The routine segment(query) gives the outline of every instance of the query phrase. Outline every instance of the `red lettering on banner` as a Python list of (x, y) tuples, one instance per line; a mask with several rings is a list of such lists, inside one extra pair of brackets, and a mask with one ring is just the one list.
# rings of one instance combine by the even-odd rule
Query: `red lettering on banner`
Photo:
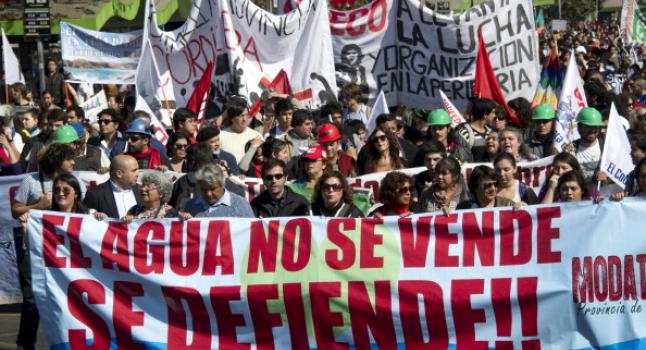
[(65, 268), (67, 265), (67, 259), (56, 255), (58, 245), (59, 246), (64, 246), (64, 236), (61, 234), (56, 234), (56, 230), (55, 226), (60, 226), (64, 224), (65, 216), (51, 215), (44, 214), (42, 218), (43, 236), (42, 243), (43, 241), (43, 250), (44, 262), (46, 267)]
[(609, 287), (607, 275), (607, 263), (605, 258), (598, 256), (594, 259), (593, 268), (593, 281), (595, 296), (596, 300), (601, 302), (605, 301), (608, 295), (608, 287)]
[(247, 273), (258, 273), (259, 263), (262, 263), (262, 268), (263, 272), (275, 272), (276, 266), (276, 258), (278, 246), (278, 231), (280, 223), (279, 221), (274, 220), (268, 222), (268, 232), (266, 233), (264, 229), (263, 221), (255, 221), (251, 223), (248, 264)]
[[(67, 308), (72, 316), (85, 325), (91, 333), (89, 337), (87, 329), (68, 329), (68, 337), (71, 349), (104, 350), (110, 349), (111, 342), (110, 337), (110, 331), (107, 324), (92, 308), (85, 304), (83, 294), (87, 295), (87, 304), (105, 304), (105, 291), (103, 285), (97, 281), (86, 279), (81, 279), (70, 282), (67, 291)], [(92, 345), (88, 345), (88, 339), (92, 339)]]
[(331, 243), (339, 247), (339, 250), (333, 249), (326, 249), (325, 254), (325, 259), (328, 266), (333, 269), (338, 270), (344, 270), (350, 268), (354, 263), (356, 258), (354, 241), (343, 233), (341, 231), (341, 227), (347, 231), (354, 231), (356, 228), (356, 219), (329, 219), (327, 226), (327, 237)]
[[(208, 230), (206, 240), (206, 244), (204, 253), (203, 270), (203, 275), (215, 275), (216, 266), (221, 266), (221, 275), (232, 275), (234, 272), (234, 259), (229, 222), (230, 221), (218, 220), (209, 222)], [(217, 255), (218, 247), (220, 250), (220, 255)]]
[(242, 315), (233, 313), (230, 306), (231, 301), (240, 300), (240, 286), (225, 286), (221, 287), (211, 287), (210, 294), (211, 303), (215, 313), (218, 332), (218, 348), (223, 349), (228, 349), (243, 350), (250, 349), (250, 344), (246, 343), (237, 343), (236, 327), (240, 327), (245, 326), (245, 321)]
[[(311, 254), (311, 222), (306, 218), (296, 218), (288, 221), (285, 226), (282, 237), (282, 247), (281, 262), (284, 269), (291, 272), (299, 271), (305, 268), (309, 261)], [(297, 237), (298, 234), (298, 246), (295, 248)], [(296, 249), (296, 255), (294, 258), (294, 252)]]
[(622, 266), (621, 259), (617, 256), (608, 256), (608, 279), (609, 285), (608, 289), (609, 295), (609, 301), (619, 301), (622, 297), (622, 289), (623, 285), (622, 272)]
[(630, 255), (626, 255), (624, 258), (624, 288), (623, 286), (624, 294), (624, 300), (637, 300), (637, 293), (636, 288), (633, 257)]
[(379, 219), (363, 219), (361, 226), (360, 258), (360, 268), (383, 268), (383, 257), (374, 256), (374, 249), (376, 245), (383, 245), (383, 235), (379, 234), (375, 234), (375, 225), (379, 224), (383, 224), (383, 220)]
[(582, 266), (579, 257), (574, 257), (572, 260), (572, 283), (573, 299), (575, 303), (583, 303), (594, 300), (593, 292), (592, 271), (592, 257), (584, 257)]
[(282, 285), (285, 310), (287, 317), (290, 335), (291, 345), (291, 349), (302, 350), (308, 350), (309, 346), (308, 337), (302, 335), (307, 334), (305, 315), (305, 310), (302, 295), (301, 283), (286, 283)]
[[(168, 349), (211, 349), (211, 328), (209, 315), (202, 297), (199, 292), (195, 289), (187, 287), (167, 287), (163, 286), (161, 290), (167, 305), (168, 323), (167, 337)], [(185, 303), (187, 305), (191, 316), (192, 334), (192, 342), (188, 345), (188, 329), (187, 314), (184, 307)]]
[[(512, 317), (511, 292), (512, 278), (496, 278), (491, 280), (491, 293), (492, 305), (495, 317), (497, 334), (498, 337), (510, 337), (512, 328)], [(508, 349), (513, 350), (513, 342), (509, 341), (495, 341), (495, 349)]]
[(636, 287), (640, 284), (641, 292), (641, 300), (646, 299), (646, 273), (644, 270), (644, 263), (646, 259), (646, 254), (641, 254), (636, 257), (640, 270), (640, 283), (636, 283), (635, 270), (635, 257), (631, 255), (624, 255), (623, 260), (617, 256), (576, 257), (572, 258), (572, 290), (574, 302), (579, 303), (604, 302), (604, 301), (637, 300), (639, 294)]
[(639, 264), (640, 275), (641, 297), (642, 300), (646, 300), (646, 254), (639, 254), (636, 259)]
[[(331, 34), (335, 36), (344, 36), (345, 32), (340, 25), (345, 24), (345, 28), (349, 36), (358, 36), (364, 34), (367, 29), (372, 32), (379, 32), (385, 27), (387, 19), (387, 0), (379, 0), (371, 3), (370, 8), (361, 8), (345, 12), (343, 11), (329, 10), (330, 20)], [(355, 22), (366, 22), (356, 27)], [(367, 16), (367, 20), (362, 20)], [(377, 22), (378, 18), (382, 21)]]
[(338, 312), (332, 312), (330, 308), (330, 299), (341, 297), (341, 282), (314, 282), (309, 284), (310, 302), (312, 310), (314, 330), (318, 349), (348, 349), (349, 347), (347, 343), (336, 342), (333, 329), (335, 327), (339, 327), (344, 325), (342, 313)]
[(464, 243), (463, 260), (463, 266), (475, 266), (475, 255), (477, 250), (481, 266), (494, 266), (494, 253), (495, 249), (494, 230), (493, 224), (494, 220), (494, 212), (490, 211), (481, 213), (482, 228), (479, 227), (475, 213), (464, 213), (462, 220)]
[(247, 289), (247, 298), (252, 320), (254, 327), (255, 343), (259, 349), (274, 349), (275, 345), (273, 337), (272, 328), (281, 327), (282, 321), (280, 313), (270, 313), (267, 304), (267, 300), (275, 300), (279, 298), (278, 287), (275, 283), (270, 285), (249, 285)]
[[(155, 273), (160, 274), (164, 272), (165, 256), (165, 229), (162, 223), (150, 221), (146, 221), (139, 226), (134, 238), (134, 268), (138, 273), (145, 274)], [(152, 244), (154, 239), (158, 244)], [(150, 255), (150, 264), (148, 261)]]
[(117, 350), (145, 350), (146, 346), (141, 343), (134, 343), (132, 337), (132, 326), (144, 326), (144, 311), (134, 311), (132, 301), (133, 297), (143, 296), (144, 294), (142, 285), (138, 283), (125, 281), (114, 281), (114, 295), (113, 316), (114, 328), (116, 336)]
[(67, 229), (67, 234), (69, 238), (70, 244), (71, 263), (70, 266), (72, 268), (91, 268), (91, 259), (84, 256), (80, 242), (80, 236), (81, 226), (83, 221), (83, 217), (70, 217)]
[[(521, 277), (517, 279), (517, 294), (520, 311), (521, 321), (521, 332), (524, 337), (538, 337), (538, 310), (537, 301), (538, 277)], [(540, 343), (537, 338), (536, 340), (526, 341), (526, 344), (530, 344), (533, 342), (537, 342), (538, 346), (534, 345), (529, 348), (533, 348), (540, 349)], [(523, 344), (523, 350), (529, 345)]]
[[(250, 202), (254, 199), (256, 195), (264, 191), (264, 187), (262, 184), (258, 184), (257, 182), (248, 181), (244, 183), (247, 188), (247, 200)], [(258, 190), (256, 190), (256, 186), (260, 186)]]
[(561, 251), (552, 251), (552, 240), (559, 239), (560, 237), (560, 232), (558, 228), (552, 227), (552, 220), (561, 217), (561, 212), (560, 207), (556, 206), (557, 207), (537, 208), (537, 219), (538, 223), (537, 240), (537, 263), (541, 264), (544, 263), (557, 263), (561, 262)]
[(459, 217), (455, 214), (436, 216), (434, 221), (435, 237), (435, 267), (457, 267), (459, 264), (459, 257), (455, 256), (449, 255), (449, 246), (452, 245), (457, 244), (458, 240), (457, 234), (450, 233), (448, 229), (448, 224), (457, 222)]
[(471, 305), (471, 296), (475, 294), (482, 294), (484, 290), (484, 279), (472, 279), (470, 280), (455, 280), (451, 281), (451, 303), (455, 329), (456, 337), (456, 350), (466, 349), (481, 350), (488, 350), (488, 341), (477, 341), (475, 338), (475, 330), (474, 325), (477, 323), (484, 323), (486, 320), (484, 309), (473, 309)]
[(369, 331), (372, 335), (376, 344), (379, 349), (397, 349), (397, 341), (393, 324), (390, 287), (390, 281), (374, 281), (374, 293), (375, 305), (373, 306), (364, 281), (350, 281), (348, 289), (348, 308), (354, 343), (354, 346), (359, 349), (371, 349)]
[[(128, 241), (127, 237), (128, 231), (127, 223), (115, 221), (111, 221), (105, 234), (102, 241), (100, 253), (103, 263), (103, 268), (108, 269), (115, 269), (114, 264), (116, 263), (118, 270), (129, 272), (129, 256)], [(116, 253), (115, 250), (115, 243), (116, 245)]]
[[(170, 231), (170, 255), (169, 259), (171, 270), (175, 273), (182, 276), (188, 276), (194, 274), (199, 267), (200, 247), (200, 221), (172, 221)], [(186, 230), (186, 236), (184, 233)]]
[[(449, 343), (443, 299), (443, 293), (440, 285), (432, 281), (416, 280), (402, 280), (398, 282), (399, 308), (399, 313), (402, 325), (402, 329), (407, 349), (444, 349), (448, 348)], [(420, 317), (418, 295), (422, 295), (427, 330), (430, 340), (425, 343)]]
[(355, 10), (354, 10), (349, 13), (349, 20), (346, 25), (346, 30), (348, 35), (353, 36), (357, 36), (362, 34), (366, 29), (366, 24), (362, 24), (355, 28), (353, 25), (357, 19), (367, 16), (371, 12), (366, 8), (360, 8)]
[[(524, 210), (506, 210), (500, 212), (500, 262), (501, 266), (514, 265), (522, 265), (527, 263), (531, 260), (532, 250), (532, 220), (530, 215)], [(516, 247), (518, 247), (518, 254), (515, 253)], [(518, 223), (514, 228), (514, 222)]]
[[(227, 26), (228, 22), (225, 18), (226, 15), (230, 15), (228, 11), (221, 11), (221, 22), (223, 27), (225, 47), (230, 51), (234, 51), (242, 46), (242, 37), (240, 33), (234, 29)], [(260, 58), (258, 54), (257, 48), (253, 37), (250, 37), (247, 41), (243, 50), (243, 54), (242, 63), (246, 58), (248, 54), (254, 57), (258, 65), (261, 72), (264, 72)], [(229, 38), (231, 34), (226, 34), (231, 32), (235, 36), (236, 42), (232, 43), (229, 42)]]
[(398, 224), (400, 235), (403, 265), (405, 268), (418, 267), (424, 267), (426, 264), (426, 259), (429, 246), (432, 216), (425, 216), (417, 219), (417, 228), (416, 232), (413, 232), (412, 218), (403, 218), (398, 220)]

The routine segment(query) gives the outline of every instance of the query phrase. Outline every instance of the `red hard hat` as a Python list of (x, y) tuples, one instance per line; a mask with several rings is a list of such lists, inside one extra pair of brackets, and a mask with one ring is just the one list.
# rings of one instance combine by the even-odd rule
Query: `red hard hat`
[(318, 133), (318, 144), (332, 142), (340, 139), (341, 135), (338, 129), (335, 125), (327, 123), (321, 126)]

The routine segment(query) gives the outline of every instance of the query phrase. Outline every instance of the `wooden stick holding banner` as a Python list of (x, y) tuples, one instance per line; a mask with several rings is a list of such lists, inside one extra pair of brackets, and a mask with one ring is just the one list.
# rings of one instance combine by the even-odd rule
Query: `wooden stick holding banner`
[(164, 100), (164, 108), (168, 110), (169, 115), (171, 114), (171, 110), (167, 96), (164, 88), (165, 84), (162, 80), (159, 68), (154, 55), (153, 48), (151, 44), (150, 39), (147, 39), (147, 43), (150, 50), (150, 53), (154, 68), (158, 79), (160, 83), (160, 86)]

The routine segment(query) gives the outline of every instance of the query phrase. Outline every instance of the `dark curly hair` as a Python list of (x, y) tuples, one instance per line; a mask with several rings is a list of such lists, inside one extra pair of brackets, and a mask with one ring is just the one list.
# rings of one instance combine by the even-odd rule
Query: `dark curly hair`
[(324, 207), (324, 203), (321, 189), (321, 185), (328, 179), (333, 178), (337, 178), (341, 184), (343, 189), (343, 193), (342, 200), (348, 204), (352, 204), (352, 190), (347, 181), (345, 177), (338, 171), (325, 171), (323, 175), (319, 179), (315, 185), (313, 201), (312, 203), (321, 207)]
[(411, 186), (415, 185), (414, 184), (414, 178), (401, 172), (394, 171), (389, 173), (385, 176), (381, 182), (379, 192), (379, 199), (385, 208), (387, 208), (394, 204), (398, 193), (398, 189), (407, 183)]
[(166, 152), (168, 157), (173, 157), (173, 152), (175, 147), (175, 143), (179, 140), (181, 139), (185, 139), (190, 142), (189, 136), (184, 132), (182, 131), (178, 131), (174, 133), (169, 137), (166, 147)]
[(380, 154), (375, 145), (375, 134), (379, 131), (383, 132), (386, 136), (388, 140), (389, 146), (388, 152), (394, 168), (398, 169), (403, 168), (403, 163), (399, 155), (400, 150), (398, 141), (395, 134), (392, 133), (381, 126), (375, 129), (369, 136), (366, 146), (366, 163), (364, 167), (364, 172), (367, 173), (372, 172), (376, 167), (377, 163), (380, 158)]
[(38, 154), (38, 160), (39, 170), (46, 175), (51, 175), (55, 173), (65, 160), (75, 159), (75, 149), (71, 144), (57, 143), (52, 143), (41, 150)]
[(557, 188), (557, 195), (560, 200), (560, 190), (563, 185), (567, 182), (573, 181), (577, 182), (582, 192), (582, 200), (590, 199), (590, 191), (587, 183), (584, 178), (582, 173), (577, 171), (569, 171), (565, 173), (560, 176), (558, 181)]
[(485, 165), (479, 165), (474, 168), (471, 174), (468, 184), (469, 189), (475, 199), (477, 189), (483, 181), (487, 179), (497, 181), (497, 176), (495, 170), (489, 166)]
[[(64, 173), (59, 175), (54, 179), (52, 187), (55, 190), (57, 183), (62, 182), (72, 187), (75, 192), (74, 205), (72, 209), (72, 213), (88, 213), (88, 209), (84, 205), (82, 202), (82, 190), (77, 178), (73, 175), (68, 173)], [(59, 211), (61, 210), (56, 201), (52, 201), (51, 210), (55, 211)]]

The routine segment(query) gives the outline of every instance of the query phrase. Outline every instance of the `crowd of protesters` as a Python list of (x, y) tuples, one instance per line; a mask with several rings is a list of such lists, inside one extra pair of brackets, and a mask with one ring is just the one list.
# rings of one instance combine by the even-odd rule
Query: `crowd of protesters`
[[(109, 108), (100, 111), (92, 124), (76, 104), (70, 103), (55, 60), (50, 60), (46, 89), (38, 100), (23, 83), (10, 86), (12, 102), (0, 108), (0, 176), (28, 173), (16, 191), (11, 210), (13, 217), (25, 224), (30, 209), (45, 209), (76, 213), (90, 213), (98, 219), (112, 218), (127, 221), (143, 218), (244, 217), (266, 218), (292, 216), (371, 217), (491, 207), (518, 207), (531, 204), (578, 201), (594, 198), (598, 182), (610, 181), (598, 170), (612, 101), (624, 120), (631, 143), (631, 156), (636, 166), (625, 191), (612, 198), (646, 195), (646, 48), (622, 46), (617, 27), (600, 24), (581, 25), (566, 32), (541, 34), (541, 62), (556, 50), (564, 70), (575, 53), (589, 106), (577, 115), (580, 138), (559, 154), (553, 146), (556, 111), (545, 103), (532, 108), (531, 102), (520, 97), (507, 103), (524, 124), (513, 126), (502, 107), (490, 99), (472, 98), (464, 115), (468, 122), (453, 128), (448, 113), (442, 109), (428, 110), (397, 106), (394, 113), (378, 115), (375, 130), (368, 130), (369, 109), (363, 87), (350, 83), (340, 89), (337, 103), (329, 103), (315, 110), (304, 109), (294, 97), (273, 92), (263, 95), (261, 111), (250, 116), (250, 102), (236, 95), (227, 99), (221, 113), (209, 109), (199, 125), (196, 114), (183, 106), (175, 110), (166, 146), (154, 138), (150, 114), (135, 110), (132, 96), (120, 94), (109, 97)], [(24, 258), (20, 267), (25, 296), (18, 344), (26, 348), (33, 347), (39, 317), (29, 287), (29, 265)], [(518, 179), (517, 163), (546, 157), (554, 155), (551, 173), (538, 194)], [(352, 190), (347, 178), (378, 172), (386, 172), (374, 201), (365, 193)], [(109, 180), (86, 191), (73, 171), (92, 171), (109, 175)], [(247, 176), (263, 179), (264, 191), (248, 202), (238, 178)], [(468, 180), (462, 177), (461, 165), (476, 162), (490, 162), (476, 167)], [(426, 170), (412, 177), (398, 170), (426, 166)], [(173, 183), (163, 173), (169, 171), (184, 174)], [(138, 178), (140, 169), (158, 170)], [(22, 242), (18, 227), (17, 242)]]

